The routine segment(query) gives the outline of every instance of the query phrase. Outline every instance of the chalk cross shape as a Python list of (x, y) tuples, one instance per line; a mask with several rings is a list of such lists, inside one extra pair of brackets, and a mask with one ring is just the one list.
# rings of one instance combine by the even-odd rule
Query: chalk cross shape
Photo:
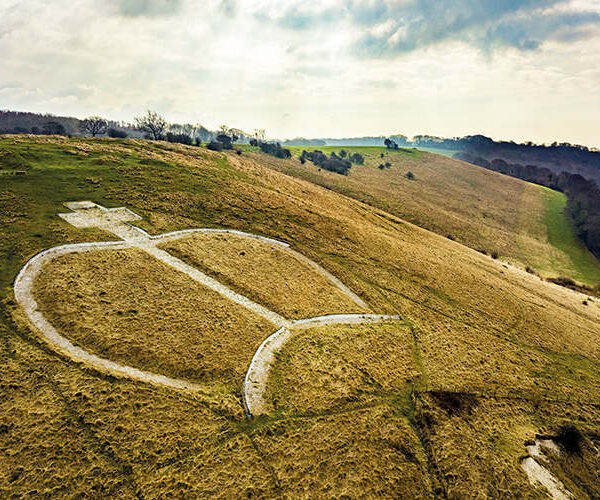
[(166, 264), (183, 273), (232, 301), (258, 314), (278, 327), (277, 331), (264, 340), (254, 355), (245, 377), (243, 388), (243, 400), (249, 416), (266, 413), (264, 397), (269, 371), (275, 360), (275, 354), (297, 332), (311, 327), (336, 324), (356, 324), (403, 320), (400, 316), (369, 314), (336, 314), (298, 320), (288, 319), (240, 294), (158, 247), (159, 243), (180, 238), (195, 233), (225, 233), (261, 241), (285, 249), (305, 264), (311, 267), (344, 293), (357, 305), (368, 310), (368, 305), (338, 279), (312, 260), (290, 248), (289, 244), (274, 239), (235, 230), (206, 228), (180, 230), (153, 236), (131, 223), (142, 219), (139, 215), (125, 207), (107, 208), (90, 201), (75, 201), (64, 203), (72, 212), (58, 214), (63, 220), (78, 228), (100, 228), (118, 237), (118, 241), (98, 242), (64, 245), (44, 251), (30, 259), (18, 275), (14, 287), (16, 300), (23, 308), (30, 321), (52, 347), (76, 361), (84, 363), (98, 370), (117, 376), (160, 385), (176, 389), (202, 391), (201, 385), (149, 372), (101, 358), (73, 344), (58, 332), (40, 311), (33, 295), (33, 284), (44, 263), (60, 255), (71, 253), (106, 249), (139, 248)]

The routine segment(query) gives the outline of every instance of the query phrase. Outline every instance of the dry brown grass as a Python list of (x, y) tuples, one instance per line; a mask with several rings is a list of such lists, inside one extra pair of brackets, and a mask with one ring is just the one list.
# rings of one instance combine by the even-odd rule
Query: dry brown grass
[(36, 283), (35, 294), (41, 309), (52, 324), (65, 336), (85, 348), (106, 358), (157, 373), (193, 381), (205, 381), (240, 384), (246, 369), (257, 347), (276, 327), (257, 315), (241, 307), (137, 249), (70, 254), (56, 258), (45, 265)]
[(0, 496), (4, 498), (23, 496), (37, 497), (48, 496), (86, 496), (93, 492), (98, 495), (114, 497), (131, 496), (132, 492), (128, 490), (125, 478), (121, 475), (118, 465), (106, 460), (92, 445), (91, 440), (65, 412), (63, 403), (58, 395), (42, 381), (39, 373), (25, 369), (15, 360), (3, 358), (2, 363), (0, 414)]
[[(99, 232), (75, 230), (56, 218), (64, 199), (90, 199), (107, 206), (126, 206), (147, 217), (144, 227), (153, 233), (204, 226), (233, 228), (294, 243), (294, 247), (319, 263), (356, 291), (376, 313), (400, 314), (412, 323), (414, 352), (405, 329), (400, 332), (402, 343), (390, 344), (395, 334), (385, 331), (367, 335), (361, 326), (332, 332), (309, 331), (288, 349), (290, 372), (282, 379), (281, 420), (257, 419), (241, 425), (243, 414), (239, 398), (215, 385), (195, 398), (100, 376), (47, 352), (28, 329), (6, 319), (1, 337), (2, 403), (0, 446), (7, 469), (0, 478), (1, 494), (52, 490), (57, 484), (52, 473), (70, 475), (60, 494), (77, 495), (89, 480), (112, 495), (140, 490), (163, 496), (213, 492), (233, 497), (251, 492), (269, 497), (279, 482), (283, 496), (333, 496), (337, 494), (405, 496), (430, 495), (432, 482), (444, 483), (455, 495), (543, 495), (530, 488), (517, 462), (531, 433), (552, 433), (562, 424), (576, 424), (588, 439), (600, 433), (600, 419), (594, 406), (600, 399), (600, 302), (595, 299), (583, 306), (584, 295), (552, 284), (355, 201), (265, 167), (263, 159), (207, 152), (203, 149), (138, 142), (86, 141), (43, 138), (41, 145), (62, 148), (85, 143), (88, 154), (117, 154), (124, 163), (89, 167), (80, 163), (62, 171), (57, 189), (48, 189), (58, 166), (41, 164), (0, 192), (0, 229), (3, 233), (2, 291), (7, 309), (18, 317), (18, 310), (10, 301), (10, 286), (19, 268), (35, 253), (56, 244), (107, 238)], [(423, 391), (464, 391), (475, 395), (473, 413), (451, 415)], [(299, 385), (297, 399), (291, 392), (295, 380), (305, 380), (311, 366), (322, 370), (313, 389), (321, 404), (319, 417), (298, 418), (310, 405), (310, 394)], [(381, 353), (381, 358), (362, 355), (354, 363), (390, 389), (364, 396), (370, 385), (340, 358), (365, 353), (366, 345)], [(587, 459), (563, 470), (589, 488), (594, 472)], [(217, 365), (214, 375), (243, 374), (254, 348), (242, 351), (232, 344), (232, 352), (248, 357), (232, 371)], [(310, 342), (312, 333), (328, 340), (323, 346), (331, 359), (313, 359), (319, 344)], [(327, 387), (351, 396), (364, 389), (362, 399), (343, 402), (337, 395), (322, 395)], [(403, 366), (413, 376), (414, 401), (405, 386), (394, 392), (404, 375)], [(154, 296), (153, 323), (171, 305)], [(48, 386), (65, 397), (48, 397), (39, 382), (51, 378)], [(34, 148), (37, 139), (14, 139), (24, 148)], [(436, 423), (431, 428), (420, 416), (430, 411)], [(83, 181), (88, 175), (103, 179), (99, 187)], [(9, 482), (17, 467), (23, 467), (20, 479)], [(94, 298), (98, 314), (108, 309)], [(245, 434), (254, 438), (253, 456)], [(388, 355), (397, 360), (397, 366), (385, 363)], [(98, 462), (97, 480), (89, 477)], [(121, 485), (130, 480), (133, 490)]]
[(276, 362), (269, 378), (268, 399), (274, 411), (279, 414), (301, 414), (321, 412), (342, 407), (347, 404), (367, 404), (377, 400), (382, 393), (403, 389), (420, 374), (413, 358), (413, 339), (409, 327), (403, 324), (391, 322), (381, 324), (359, 325), (344, 325), (313, 328), (299, 333), (278, 353)]
[(232, 418), (242, 419), (242, 409), (239, 401), (228, 395), (188, 395), (106, 377), (100, 377), (18, 338), (13, 338), (0, 354), (2, 366), (0, 412), (0, 496), (67, 497), (127, 498), (198, 495), (210, 493), (237, 496), (252, 492), (259, 496), (273, 494), (273, 480), (245, 434), (232, 425)]
[(565, 450), (559, 455), (553, 454), (549, 454), (549, 461), (548, 468), (566, 487), (573, 494), (575, 498), (590, 499), (595, 499), (600, 498), (600, 465), (600, 453), (598, 436), (595, 440), (584, 438), (579, 452), (570, 453)]
[[(533, 403), (525, 400), (513, 399), (496, 400), (463, 394), (437, 394), (424, 395), (418, 409), (419, 420), (424, 430), (425, 438), (435, 455), (435, 461), (440, 470), (447, 496), (451, 498), (547, 498), (544, 489), (533, 489), (520, 466), (520, 459), (526, 455), (525, 441), (532, 441), (541, 428), (551, 433), (556, 430), (568, 412), (575, 411), (574, 418), (598, 424), (599, 412), (591, 405), (567, 406), (563, 404), (543, 402)], [(562, 479), (576, 498), (590, 498), (582, 492), (595, 488), (595, 481), (589, 474), (597, 464), (594, 450), (588, 449), (575, 465), (576, 458), (564, 456), (550, 470)], [(580, 475), (582, 480), (577, 486), (564, 473), (568, 463), (572, 466), (571, 479)], [(590, 462), (591, 467), (585, 466), (584, 462)]]
[(336, 313), (358, 313), (366, 311), (357, 305), (344, 293), (310, 267), (285, 250), (267, 243), (234, 235), (218, 234), (197, 234), (162, 244), (161, 247), (186, 262), (200, 269), (237, 292), (289, 318), (298, 319)]
[(432, 498), (432, 486), (427, 467), (427, 459), (417, 437), (405, 418), (396, 414), (392, 408), (384, 405), (331, 416), (324, 416), (311, 419), (300, 419), (277, 422), (260, 428), (252, 435), (272, 466), (286, 497), (291, 498), (313, 498), (317, 497), (338, 498), (376, 497), (397, 498)]

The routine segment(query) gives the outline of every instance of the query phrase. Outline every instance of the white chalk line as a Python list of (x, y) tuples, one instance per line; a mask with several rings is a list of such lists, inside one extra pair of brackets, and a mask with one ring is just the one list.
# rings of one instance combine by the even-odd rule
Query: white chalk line
[(290, 248), (289, 244), (274, 239), (235, 230), (206, 228), (182, 230), (153, 236), (126, 221), (142, 219), (138, 215), (126, 208), (107, 209), (91, 202), (73, 202), (66, 205), (79, 213), (59, 214), (64, 220), (78, 227), (100, 227), (120, 237), (123, 241), (95, 242), (61, 245), (44, 251), (31, 258), (20, 271), (14, 283), (15, 299), (21, 306), (34, 327), (41, 332), (45, 340), (58, 351), (75, 361), (86, 364), (97, 370), (117, 376), (177, 389), (201, 391), (203, 386), (183, 380), (171, 378), (111, 361), (93, 354), (74, 344), (59, 333), (40, 311), (33, 293), (34, 282), (45, 262), (59, 256), (77, 252), (138, 248), (236, 303), (257, 313), (280, 328), (273, 334), (263, 341), (254, 355), (244, 380), (243, 400), (249, 414), (260, 414), (269, 371), (276, 352), (299, 330), (319, 326), (335, 324), (357, 324), (402, 319), (398, 316), (391, 316), (368, 314), (339, 314), (296, 320), (287, 319), (241, 295), (170, 254), (156, 247), (158, 243), (181, 238), (196, 233), (231, 234), (265, 242), (285, 249), (298, 259), (311, 267), (323, 276), (361, 307), (368, 308), (364, 302), (339, 280), (318, 264)]
[(244, 380), (244, 404), (249, 416), (256, 416), (266, 413), (264, 397), (268, 381), (269, 373), (274, 363), (277, 352), (301, 330), (328, 325), (376, 323), (386, 321), (402, 321), (402, 317), (396, 316), (369, 314), (339, 314), (323, 316), (294, 321), (292, 328), (281, 328), (263, 341), (254, 355)]

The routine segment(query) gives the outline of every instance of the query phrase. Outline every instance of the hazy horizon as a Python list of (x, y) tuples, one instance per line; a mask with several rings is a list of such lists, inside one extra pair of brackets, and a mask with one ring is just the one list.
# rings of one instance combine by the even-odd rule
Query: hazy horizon
[(113, 0), (98, 4), (90, 0), (45, 2), (8, 0), (0, 6), (0, 51), (0, 108), (75, 116), (100, 115), (110, 119), (130, 121), (151, 107), (171, 121), (198, 123), (213, 129), (224, 123), (249, 131), (263, 127), (271, 137), (335, 138), (403, 134), (424, 134), (448, 137), (483, 134), (498, 140), (532, 141), (537, 143), (570, 142), (599, 148), (598, 114), (600, 110), (600, 0), (495, 1), (491, 0), (410, 0), (398, 2), (341, 0), (290, 2), (235, 0), (211, 0), (201, 6), (188, 0)]

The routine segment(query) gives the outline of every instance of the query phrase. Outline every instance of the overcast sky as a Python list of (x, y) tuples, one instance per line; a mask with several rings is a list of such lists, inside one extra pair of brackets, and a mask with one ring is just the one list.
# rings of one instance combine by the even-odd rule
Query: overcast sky
[(264, 127), (270, 137), (334, 137), (401, 133), (452, 136), (481, 133), (497, 138), (551, 142), (555, 140), (600, 146), (600, 0), (204, 0), (0, 0), (0, 108), (82, 116), (99, 114), (114, 119), (131, 120), (148, 108), (162, 112), (169, 121), (201, 123), (210, 128), (225, 124), (248, 130)]

